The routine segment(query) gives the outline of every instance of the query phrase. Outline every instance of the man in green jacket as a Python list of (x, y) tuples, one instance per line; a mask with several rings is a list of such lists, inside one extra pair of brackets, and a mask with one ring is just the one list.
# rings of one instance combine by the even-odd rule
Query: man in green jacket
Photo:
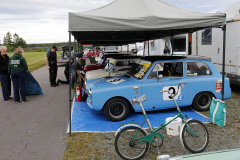
[[(11, 76), (13, 84), (14, 92), (14, 100), (16, 103), (20, 103), (20, 95), (23, 102), (26, 102), (25, 91), (25, 71), (29, 70), (25, 59), (22, 55), (24, 52), (25, 51), (21, 48), (17, 48), (14, 54), (9, 60), (9, 62), (8, 71)], [(20, 94), (19, 96), (19, 92), (20, 90)]]

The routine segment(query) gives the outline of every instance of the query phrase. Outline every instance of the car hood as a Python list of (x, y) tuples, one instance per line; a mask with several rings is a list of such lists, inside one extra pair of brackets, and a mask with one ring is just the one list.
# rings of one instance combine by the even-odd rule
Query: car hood
[(101, 78), (107, 77), (111, 76), (111, 77), (119, 75), (122, 75), (126, 73), (126, 71), (121, 71), (113, 72), (107, 71), (104, 69), (96, 69), (98, 70), (94, 70), (87, 72), (86, 77), (87, 80), (89, 80)]
[(113, 76), (115, 77), (110, 77), (104, 78), (97, 80), (90, 84), (89, 84), (87, 88), (90, 88), (94, 90), (103, 89), (109, 89), (119, 87), (127, 86), (131, 85), (132, 86), (137, 80), (131, 77), (123, 76)]

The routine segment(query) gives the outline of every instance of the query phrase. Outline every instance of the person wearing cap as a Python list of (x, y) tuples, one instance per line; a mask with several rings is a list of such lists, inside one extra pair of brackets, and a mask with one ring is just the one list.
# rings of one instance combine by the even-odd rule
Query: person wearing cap
[(24, 52), (24, 51), (21, 47), (17, 48), (14, 54), (9, 60), (8, 71), (11, 76), (13, 84), (14, 94), (14, 100), (16, 103), (20, 103), (20, 95), (23, 102), (26, 102), (25, 91), (25, 79), (26, 75), (25, 73), (28, 69), (27, 63), (25, 58), (22, 56)]
[(56, 87), (57, 85), (56, 81), (57, 75), (57, 69), (58, 71), (57, 62), (57, 55), (56, 50), (57, 52), (57, 47), (55, 46), (53, 46), (50, 51), (46, 54), (45, 60), (47, 68), (49, 71), (49, 75), (50, 83), (51, 87)]
[(2, 93), (4, 101), (7, 102), (11, 99), (13, 99), (10, 97), (11, 93), (11, 81), (10, 76), (8, 72), (8, 66), (9, 58), (7, 54), (7, 47), (3, 46), (1, 46), (0, 49), (0, 80), (2, 89)]

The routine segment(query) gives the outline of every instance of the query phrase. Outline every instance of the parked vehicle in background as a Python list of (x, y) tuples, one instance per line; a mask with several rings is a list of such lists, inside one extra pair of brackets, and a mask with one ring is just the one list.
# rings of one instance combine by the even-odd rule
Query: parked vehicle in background
[(89, 71), (86, 74), (86, 82), (87, 84), (92, 82), (100, 78), (113, 76), (120, 75), (127, 72), (131, 67), (132, 65), (136, 63), (137, 59), (141, 57), (137, 56), (128, 56), (124, 55), (126, 56), (117, 56), (111, 57), (113, 56), (107, 57), (106, 56), (105, 65), (104, 69), (100, 69)]
[(109, 52), (109, 53), (106, 54), (106, 53), (99, 58), (101, 58), (97, 63), (93, 64), (89, 64), (84, 67), (84, 72), (86, 72), (94, 70), (101, 69), (105, 68), (105, 67), (107, 63), (107, 59), (111, 58), (116, 59), (118, 59), (118, 57), (127, 56), (131, 56), (128, 54), (116, 54), (114, 51), (113, 53)]
[(119, 52), (119, 50), (118, 46), (103, 46), (103, 51), (106, 53), (111, 52), (115, 52), (115, 53)]
[[(239, 13), (240, 7), (240, 1), (236, 1), (228, 6), (225, 11), (227, 17), (226, 30), (226, 47), (225, 58), (226, 56), (225, 63), (225, 70), (226, 76), (230, 78), (230, 83), (240, 85), (240, 64), (239, 66), (240, 58), (240, 11)], [(223, 32), (222, 28), (208, 28), (203, 30), (193, 33), (192, 40), (192, 52), (194, 55), (198, 55), (210, 57), (217, 68), (220, 72), (222, 72), (223, 58)]]
[[(87, 85), (88, 95), (87, 102), (90, 108), (99, 111), (103, 111), (106, 117), (107, 117), (112, 121), (119, 121), (126, 118), (130, 110), (137, 112), (142, 112), (139, 105), (132, 106), (130, 100), (145, 94), (147, 98), (147, 100), (143, 102), (144, 109), (147, 111), (166, 109), (175, 107), (174, 103), (170, 98), (168, 93), (159, 94), (158, 91), (163, 90), (168, 90), (175, 94), (177, 85), (181, 82), (182, 84), (181, 89), (176, 97), (176, 101), (180, 107), (192, 106), (195, 109), (201, 111), (209, 110), (210, 103), (213, 97), (221, 99), (222, 95), (221, 92), (222, 88), (222, 76), (213, 64), (209, 58), (197, 56), (164, 55), (166, 56), (154, 56), (142, 57), (131, 67), (130, 71), (124, 75), (106, 78), (99, 80)], [(228, 78), (225, 78), (225, 91), (224, 98), (227, 99), (231, 97), (231, 90)]]
[[(150, 40), (148, 44), (148, 40), (143, 43), (136, 43), (137, 48), (138, 50), (137, 55), (147, 56), (151, 56), (169, 54), (177, 54), (186, 55), (190, 54), (189, 47), (189, 41), (190, 39), (188, 34), (181, 34), (183, 35), (178, 35), (171, 37), (167, 37), (163, 39)], [(148, 46), (149, 43), (149, 47)], [(149, 50), (149, 54), (148, 52)], [(173, 45), (172, 44), (173, 42)], [(173, 50), (172, 48), (173, 47)]]
[(101, 49), (90, 49), (86, 55), (88, 58), (93, 57), (99, 57), (101, 55), (102, 51)]
[[(60, 65), (65, 65), (69, 60), (69, 46), (63, 46), (62, 49), (61, 57), (58, 59), (57, 60), (57, 64)], [(71, 47), (71, 50), (73, 50), (73, 47)]]

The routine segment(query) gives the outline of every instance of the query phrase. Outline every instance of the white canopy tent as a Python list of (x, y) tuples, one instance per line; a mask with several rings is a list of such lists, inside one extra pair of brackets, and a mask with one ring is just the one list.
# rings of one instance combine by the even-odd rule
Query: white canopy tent
[(203, 28), (215, 26), (222, 26), (225, 24), (226, 16), (222, 13), (199, 13), (178, 8), (168, 4), (160, 0), (116, 0), (109, 4), (100, 8), (86, 12), (74, 13), (69, 13), (69, 30), (78, 42), (88, 44), (99, 44), (110, 43), (117, 44), (142, 41), (151, 39), (155, 39), (178, 34), (194, 32), (195, 31)]
[[(69, 42), (71, 47), (71, 34), (81, 44), (111, 45), (121, 45), (136, 42), (140, 42), (152, 39), (158, 39), (184, 33), (191, 33), (198, 30), (209, 27), (223, 27), (225, 37), (226, 30), (225, 26), (226, 22), (226, 15), (222, 13), (199, 13), (178, 8), (168, 4), (160, 0), (116, 0), (108, 5), (91, 11), (76, 13), (69, 13)], [(222, 93), (224, 96), (224, 77), (225, 69), (224, 71), (225, 57), (225, 39), (224, 37), (223, 48), (224, 51), (223, 56), (223, 88)], [(71, 111), (71, 85), (69, 88), (70, 110)], [(70, 136), (71, 134), (71, 113), (70, 114)], [(69, 80), (71, 83), (71, 76)]]

